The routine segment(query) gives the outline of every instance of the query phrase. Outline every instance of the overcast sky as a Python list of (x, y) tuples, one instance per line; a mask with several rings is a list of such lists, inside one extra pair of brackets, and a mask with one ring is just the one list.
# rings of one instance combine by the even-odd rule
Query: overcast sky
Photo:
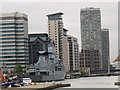
[(63, 12), (64, 14), (63, 16), (64, 28), (69, 29), (68, 34), (74, 36), (79, 39), (78, 40), (80, 48), (81, 50), (81, 44), (80, 23), (80, 10), (81, 8), (90, 7), (95, 7), (100, 8), (101, 12), (101, 22), (102, 28), (109, 28), (110, 34), (110, 58), (111, 62), (117, 57), (118, 53), (118, 3), (116, 2), (90, 2), (92, 3), (84, 2), (30, 2), (24, 3), (26, 2), (20, 2), (16, 3), (14, 2), (10, 3), (6, 2), (7, 3), (2, 3), (2, 12), (6, 13), (11, 12), (18, 12), (27, 14), (29, 19), (29, 30), (28, 28), (29, 33), (35, 33), (39, 32), (39, 33), (43, 32), (47, 32), (48, 29), (47, 24), (47, 19), (46, 15), (49, 14), (59, 12)]

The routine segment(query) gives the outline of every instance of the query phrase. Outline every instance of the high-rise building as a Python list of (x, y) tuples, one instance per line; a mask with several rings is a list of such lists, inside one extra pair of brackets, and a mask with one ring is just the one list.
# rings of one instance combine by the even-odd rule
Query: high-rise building
[(69, 52), (70, 66), (70, 72), (77, 71), (81, 70), (80, 69), (80, 65), (79, 54), (79, 46), (77, 38), (76, 38), (72, 36), (68, 35), (69, 48)]
[(29, 34), (29, 63), (33, 65), (38, 62), (39, 54), (38, 53), (39, 51), (43, 51), (48, 52), (48, 47), (53, 44), (54, 45), (51, 39), (49, 38), (47, 33), (39, 33), (35, 34)]
[(28, 18), (26, 14), (22, 13), (14, 12), (16, 13), (6, 13), (0, 14), (0, 59), (3, 64), (4, 62), (4, 67), (7, 67), (8, 71), (10, 70), (10, 71), (14, 70), (14, 66), (15, 68), (16, 64), (18, 64), (22, 65), (23, 68), (25, 68), (29, 61), (28, 44)]
[(104, 29), (106, 28), (102, 29), (102, 69), (104, 70), (108, 70), (109, 67), (107, 66), (110, 65), (110, 61), (109, 50), (109, 29)]
[[(98, 53), (101, 55), (96, 55), (99, 57), (91, 57), (90, 60), (95, 60), (102, 61), (101, 59), (102, 55), (102, 51), (101, 40), (101, 13), (99, 8), (95, 8), (91, 7), (89, 8), (87, 8), (81, 9), (80, 15), (81, 25), (81, 44), (82, 44), (81, 46), (82, 50), (85, 50), (83, 51), (87, 50), (86, 52), (87, 54), (87, 51), (91, 51), (89, 52), (92, 53), (94, 51), (100, 52)], [(84, 58), (85, 63), (87, 61), (86, 59), (85, 61), (86, 55)], [(97, 65), (94, 65), (90, 67), (96, 66)], [(90, 54), (92, 55), (89, 56), (93, 56), (95, 55)], [(98, 58), (100, 59), (95, 59)], [(97, 52), (96, 54), (98, 54)], [(99, 63), (100, 65), (100, 62)]]
[(48, 19), (48, 36), (52, 38), (50, 39), (53, 39), (55, 45), (55, 49), (56, 57), (57, 59), (61, 59), (64, 65), (67, 72), (70, 70), (69, 61), (69, 45), (67, 35), (67, 30), (63, 28), (63, 22), (62, 17), (63, 13), (59, 12), (61, 13), (56, 13), (47, 15)]

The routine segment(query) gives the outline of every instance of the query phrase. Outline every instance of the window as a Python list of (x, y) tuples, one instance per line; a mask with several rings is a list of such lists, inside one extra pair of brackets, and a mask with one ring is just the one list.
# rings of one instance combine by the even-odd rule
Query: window
[(23, 25), (23, 23), (1, 23), (0, 25)]
[(8, 51), (17, 50), (21, 50), (19, 51), (24, 50), (29, 50), (27, 49), (20, 48), (18, 49), (0, 49), (0, 51)]
[(23, 29), (25, 27), (0, 27), (0, 29)]
[(28, 47), (28, 45), (1, 45), (0, 47)]
[(23, 30), (19, 31), (11, 30), (7, 30), (5, 31), (0, 31), (0, 33), (4, 33), (13, 32), (25, 32)]
[(3, 41), (5, 42), (0, 42), (1, 43), (29, 43), (26, 41)]

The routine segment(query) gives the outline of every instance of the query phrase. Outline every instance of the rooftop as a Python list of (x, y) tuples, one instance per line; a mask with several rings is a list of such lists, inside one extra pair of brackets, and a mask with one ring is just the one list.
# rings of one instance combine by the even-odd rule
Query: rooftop
[(67, 29), (63, 28), (64, 31), (69, 31)]
[(5, 17), (16, 16), (17, 17), (22, 16), (27, 17), (27, 14), (23, 13), (15, 12), (11, 12), (9, 13), (0, 13), (0, 17)]
[(39, 37), (30, 37), (29, 40), (29, 42), (34, 42), (38, 39), (39, 39), (44, 42), (50, 42), (52, 40), (50, 38), (46, 37), (47, 38)]
[(50, 14), (46, 15), (49, 17), (50, 16), (59, 15), (63, 15), (63, 13), (61, 12), (57, 12), (59, 13)]
[(107, 28), (103, 28), (102, 31), (109, 31), (109, 29)]
[(113, 63), (118, 62), (120, 62), (120, 54), (113, 62)]
[(100, 10), (100, 8), (88, 7), (84, 8), (82, 8), (81, 11), (92, 10)]
[(39, 37), (37, 36), (44, 37), (48, 37), (48, 34), (46, 33), (33, 33), (28, 35), (30, 36), (28, 37)]
[(46, 33), (30, 33), (32, 34), (28, 34), (31, 35), (49, 35)]
[(48, 34), (46, 33), (31, 33), (33, 34), (29, 34), (30, 43), (31, 42), (32, 42), (39, 38), (40, 39), (43, 41), (49, 41), (51, 39), (48, 38)]

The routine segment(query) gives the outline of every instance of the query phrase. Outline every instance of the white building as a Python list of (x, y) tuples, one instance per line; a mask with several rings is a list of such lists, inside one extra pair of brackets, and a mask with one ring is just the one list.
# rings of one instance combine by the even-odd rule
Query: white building
[(29, 56), (28, 49), (28, 18), (26, 14), (16, 12), (14, 13), (4, 13), (0, 14), (0, 58), (5, 67), (8, 67), (5, 69), (11, 70), (9, 71), (13, 70), (16, 65), (17, 64), (21, 64), (24, 69), (28, 63), (29, 58), (28, 54)]

